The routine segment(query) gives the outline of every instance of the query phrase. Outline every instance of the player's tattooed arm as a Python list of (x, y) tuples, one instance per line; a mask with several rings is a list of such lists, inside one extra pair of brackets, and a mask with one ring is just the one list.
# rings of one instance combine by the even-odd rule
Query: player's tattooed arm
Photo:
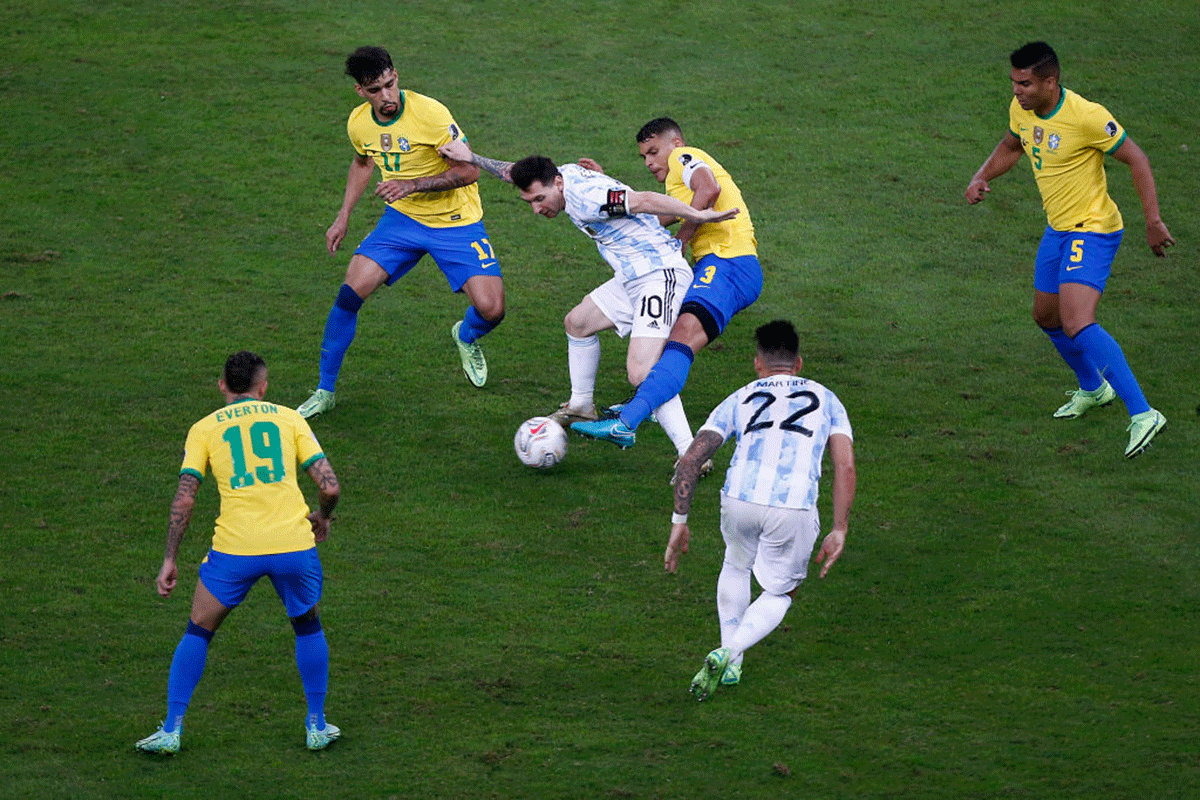
[(439, 153), (445, 158), (453, 161), (464, 162), (487, 171), (496, 177), (511, 184), (511, 169), (514, 162), (503, 161), (484, 157), (473, 152), (465, 141), (461, 139), (456, 139), (439, 147)]
[(180, 476), (176, 494), (172, 502), (170, 510), (166, 545), (164, 559), (174, 561), (185, 533), (189, 524), (200, 482), (199, 478), (192, 474), (187, 473)]
[(508, 183), (512, 183), (511, 174), (511, 169), (514, 162), (510, 162), (487, 158), (473, 153), (472, 161), (475, 165), (487, 171), (498, 178)]
[(674, 479), (674, 513), (684, 515), (689, 512), (695, 489), (703, 464), (708, 461), (725, 440), (717, 433), (710, 430), (702, 430), (696, 437), (686, 452), (679, 460)]
[(321, 458), (308, 467), (308, 473), (318, 487), (320, 513), (327, 519), (331, 518), (340, 497), (340, 484), (327, 458)]

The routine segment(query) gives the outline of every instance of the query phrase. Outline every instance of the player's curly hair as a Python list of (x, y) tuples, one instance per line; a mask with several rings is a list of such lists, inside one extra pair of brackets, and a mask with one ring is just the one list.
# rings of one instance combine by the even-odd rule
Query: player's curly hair
[(784, 363), (795, 362), (799, 355), (799, 337), (794, 327), (790, 322), (783, 320), (776, 320), (757, 328), (755, 335), (758, 351), (766, 361)]
[(363, 46), (356, 50), (347, 57), (345, 65), (345, 74), (354, 79), (357, 84), (364, 85), (369, 83), (383, 75), (387, 71), (394, 68), (389, 52), (384, 48), (376, 46)]
[(510, 177), (514, 185), (523, 191), (528, 190), (534, 181), (547, 186), (552, 184), (555, 177), (561, 174), (551, 159), (538, 155), (532, 155), (513, 163), (510, 172)]
[(266, 363), (263, 358), (250, 351), (240, 351), (229, 356), (225, 363), (223, 377), (225, 384), (229, 391), (239, 394), (247, 392), (254, 386), (261, 381), (266, 369)]

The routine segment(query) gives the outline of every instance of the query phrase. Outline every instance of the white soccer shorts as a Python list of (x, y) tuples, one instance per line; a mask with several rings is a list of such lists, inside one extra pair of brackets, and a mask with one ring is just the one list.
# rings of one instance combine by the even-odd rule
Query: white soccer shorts
[(667, 339), (692, 279), (691, 269), (681, 260), (682, 266), (656, 271), (626, 284), (616, 276), (596, 288), (588, 295), (608, 320), (613, 322), (617, 334), (623, 338), (628, 336)]
[(721, 494), (721, 531), (726, 546), (725, 561), (741, 569), (753, 569), (753, 573), (760, 586), (768, 593), (782, 595), (792, 592), (806, 577), (809, 563), (820, 531), (818, 508), (801, 509), (767, 506), (747, 502)]

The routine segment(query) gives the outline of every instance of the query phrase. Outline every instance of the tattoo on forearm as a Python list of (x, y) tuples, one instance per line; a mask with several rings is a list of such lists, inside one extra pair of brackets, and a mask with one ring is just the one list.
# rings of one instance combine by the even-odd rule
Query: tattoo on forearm
[(720, 435), (712, 431), (701, 431), (680, 461), (676, 472), (674, 490), (674, 509), (676, 513), (685, 514), (689, 512), (698, 478), (703, 464), (710, 459), (723, 442)]
[(194, 475), (186, 474), (180, 477), (176, 494), (172, 502), (169, 517), (165, 557), (172, 559), (176, 557), (184, 535), (187, 529), (194, 506), (195, 500), (200, 481)]
[(424, 193), (446, 191), (462, 187), (475, 182), (448, 170), (435, 176), (429, 176), (412, 179), (414, 193), (420, 192)]
[(337, 504), (340, 496), (340, 484), (327, 459), (321, 459), (309, 467), (309, 474), (318, 486), (320, 507), (323, 516), (330, 517)]
[(508, 162), (484, 157), (477, 154), (473, 154), (472, 162), (477, 166), (487, 171), (498, 178), (507, 182), (511, 183), (511, 169), (514, 162)]

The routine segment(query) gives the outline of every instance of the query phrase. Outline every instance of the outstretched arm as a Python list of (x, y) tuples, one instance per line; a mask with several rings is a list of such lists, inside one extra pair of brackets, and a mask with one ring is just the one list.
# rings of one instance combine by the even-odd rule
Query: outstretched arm
[[(674, 477), (674, 511), (672, 528), (664, 556), (664, 567), (667, 572), (675, 573), (680, 555), (687, 552), (690, 538), (690, 531), (686, 521), (702, 466), (719, 448), (724, 440), (718, 433), (710, 430), (702, 430), (693, 441), (684, 455), (680, 458)], [(682, 516), (683, 522), (673, 522)]]
[(311, 512), (308, 516), (316, 541), (323, 542), (328, 536), (333, 513), (340, 497), (340, 486), (337, 478), (331, 466), (326, 458), (321, 458), (309, 466), (307, 470), (309, 475), (317, 485), (319, 496), (319, 505), (318, 510)]
[[(698, 209), (708, 209), (713, 208), (721, 193), (721, 188), (711, 169), (706, 166), (696, 170), (692, 175), (690, 187), (694, 193), (690, 205)], [(684, 221), (676, 232), (676, 238), (686, 245), (694, 235), (699, 225), (691, 221)]]
[(190, 521), (200, 481), (196, 476), (190, 473), (180, 474), (176, 494), (171, 504), (166, 545), (162, 566), (156, 580), (156, 588), (161, 597), (168, 597), (176, 586), (178, 575), (176, 560), (179, 548)]
[(964, 194), (968, 204), (976, 204), (982, 201), (990, 190), (989, 181), (1005, 173), (1017, 163), (1023, 153), (1020, 139), (1008, 131), (972, 178)]
[(1113, 153), (1113, 157), (1130, 166), (1133, 183), (1141, 201), (1146, 227), (1147, 243), (1156, 256), (1165, 256), (1165, 248), (1176, 243), (1160, 216), (1155, 183), (1148, 156), (1131, 138), (1127, 137), (1124, 143)]
[(699, 224), (724, 221), (733, 217), (740, 213), (740, 208), (735, 208), (721, 212), (711, 209), (698, 209), (670, 196), (655, 192), (629, 192), (626, 201), (627, 212), (631, 214), (647, 213), (661, 216), (671, 216)]
[(369, 183), (374, 170), (374, 162), (367, 156), (356, 156), (352, 161), (349, 170), (342, 204), (334, 221), (326, 232), (327, 249), (331, 254), (336, 253), (347, 232), (350, 214)]
[(482, 168), (503, 181), (511, 183), (511, 168), (514, 162), (501, 161), (480, 156), (474, 153), (465, 141), (458, 139), (443, 145), (439, 150), (443, 157), (457, 161), (469, 163), (477, 168)]
[(843, 550), (848, 527), (848, 515), (853, 502), (856, 490), (856, 473), (852, 440), (844, 434), (835, 434), (829, 438), (829, 451), (834, 469), (833, 502), (833, 523), (831, 531), (824, 539), (815, 561), (823, 565), (819, 577), (824, 578), (830, 569), (840, 556)]

